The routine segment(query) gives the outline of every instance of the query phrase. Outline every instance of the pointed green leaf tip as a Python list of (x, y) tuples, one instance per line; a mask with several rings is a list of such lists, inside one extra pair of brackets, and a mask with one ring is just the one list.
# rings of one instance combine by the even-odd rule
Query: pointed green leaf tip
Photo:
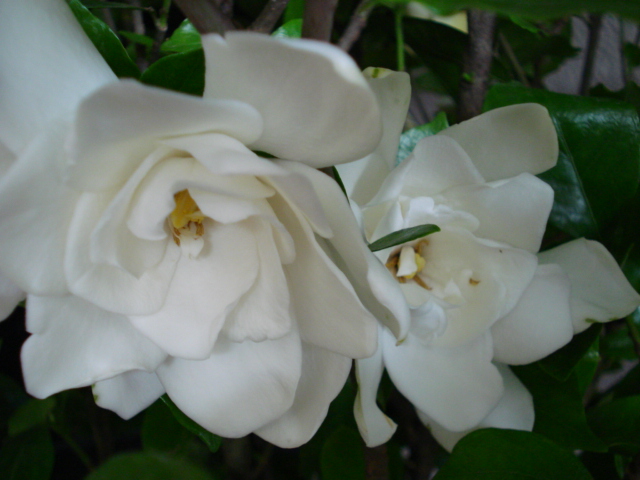
[(374, 252), (415, 240), (440, 231), (438, 226), (431, 224), (426, 224), (418, 226), (404, 229), (394, 232), (379, 239), (369, 245), (369, 249)]
[(166, 394), (161, 397), (161, 399), (166, 405), (179, 423), (188, 430), (196, 435), (207, 445), (211, 452), (216, 452), (219, 448), (222, 442), (222, 438), (210, 432), (199, 425), (182, 412)]

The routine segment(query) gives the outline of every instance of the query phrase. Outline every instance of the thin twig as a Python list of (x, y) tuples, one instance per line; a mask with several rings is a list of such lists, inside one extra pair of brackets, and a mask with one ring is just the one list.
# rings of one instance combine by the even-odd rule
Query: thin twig
[(269, 0), (259, 15), (249, 28), (249, 30), (263, 33), (267, 33), (271, 32), (286, 8), (289, 0)]
[(306, 2), (303, 16), (302, 37), (329, 42), (331, 37), (334, 15), (337, 4), (337, 0), (306, 0)]
[(213, 33), (224, 34), (225, 31), (234, 30), (235, 28), (230, 18), (224, 14), (218, 4), (211, 0), (174, 0), (177, 5), (200, 33)]
[(496, 20), (495, 14), (488, 12), (473, 9), (468, 11), (468, 25), (469, 35), (467, 48), (465, 52), (463, 75), (460, 86), (460, 95), (458, 107), (458, 120), (462, 121), (473, 117), (481, 113), (482, 106), (488, 85), (493, 54), (493, 43)]
[(591, 14), (589, 15), (588, 28), (588, 40), (586, 48), (585, 61), (582, 74), (580, 88), (580, 95), (587, 95), (591, 82), (593, 73), (593, 69), (602, 23), (602, 15)]
[(349, 51), (353, 45), (359, 38), (364, 28), (366, 27), (369, 16), (376, 4), (376, 3), (370, 0), (362, 0), (356, 8), (352, 16), (348, 25), (338, 43), (338, 46), (345, 51)]
[(517, 58), (513, 49), (507, 39), (501, 31), (498, 35), (498, 39), (509, 60), (514, 70), (519, 81), (526, 87), (530, 87), (530, 84), (528, 80), (525, 72), (522, 66)]

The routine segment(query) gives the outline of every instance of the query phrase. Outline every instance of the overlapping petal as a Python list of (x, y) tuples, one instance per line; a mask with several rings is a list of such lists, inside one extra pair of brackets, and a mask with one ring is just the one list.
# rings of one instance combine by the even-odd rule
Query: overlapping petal
[(213, 34), (202, 38), (207, 66), (204, 97), (215, 99), (235, 99), (255, 107), (264, 120), (264, 130), (259, 139), (250, 142), (253, 149), (264, 151), (278, 157), (303, 162), (314, 167), (324, 167), (362, 158), (374, 149), (380, 140), (381, 128), (379, 108), (357, 65), (346, 53), (327, 43), (308, 40), (275, 39), (258, 34), (228, 32), (224, 38)]
[(114, 377), (99, 381), (92, 386), (93, 393), (96, 404), (102, 407), (113, 411), (125, 420), (131, 418), (148, 407), (165, 392), (163, 387), (155, 373), (141, 370), (130, 370)]

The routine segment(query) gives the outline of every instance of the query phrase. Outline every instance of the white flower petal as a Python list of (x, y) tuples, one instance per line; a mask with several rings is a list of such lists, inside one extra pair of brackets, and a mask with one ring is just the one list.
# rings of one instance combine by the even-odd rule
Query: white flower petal
[(615, 260), (602, 244), (581, 238), (544, 252), (538, 255), (541, 264), (554, 263), (559, 264), (568, 275), (571, 282), (571, 310), (574, 332), (578, 333), (586, 329), (593, 322), (605, 322), (621, 318), (629, 314), (640, 305), (640, 295), (635, 291), (626, 278)]
[(16, 154), (52, 120), (74, 109), (81, 99), (105, 83), (115, 81), (116, 77), (84, 33), (65, 2), (61, 0), (3, 0), (0, 4), (0, 67), (0, 141)]
[(89, 385), (133, 369), (152, 371), (166, 358), (166, 353), (132, 327), (126, 318), (103, 310), (75, 296), (41, 297), (30, 295), (27, 300), (27, 331), (32, 333), (23, 346), (21, 357), (27, 391), (38, 398), (43, 398), (60, 391)]
[(164, 256), (158, 265), (148, 270), (138, 277), (118, 267), (102, 263), (98, 264), (92, 262), (90, 252), (90, 239), (98, 221), (113, 198), (114, 192), (103, 193), (83, 193), (77, 201), (69, 230), (64, 260), (65, 273), (71, 292), (106, 310), (127, 315), (145, 315), (158, 311), (163, 304), (181, 252), (180, 248), (168, 239)]
[(339, 173), (350, 199), (361, 205), (368, 203), (373, 197), (386, 177), (395, 165), (396, 156), (400, 135), (403, 130), (411, 97), (410, 76), (405, 72), (397, 72), (385, 69), (368, 67), (363, 73), (377, 100), (382, 114), (383, 134), (376, 150), (369, 155), (359, 160), (343, 164), (338, 167)]
[(478, 239), (465, 230), (445, 229), (428, 237), (428, 246), (422, 250), (426, 264), (419, 276), (432, 291), (425, 290), (425, 301), (433, 295), (453, 305), (446, 311), (448, 323), (443, 335), (434, 339), (433, 346), (454, 347), (463, 345), (481, 335), (493, 324), (513, 309), (533, 277), (537, 264), (536, 256), (528, 252), (505, 245)]
[(67, 288), (63, 268), (64, 251), (68, 226), (72, 216), (78, 193), (65, 187), (59, 180), (59, 162), (63, 152), (62, 144), (68, 128), (63, 122), (47, 129), (28, 146), (0, 183), (0, 243), (4, 252), (0, 257), (0, 269), (23, 290), (33, 294), (52, 295), (66, 294)]
[(229, 135), (244, 143), (252, 142), (261, 134), (262, 120), (256, 110), (250, 106), (234, 100), (218, 100), (204, 99), (157, 88), (145, 86), (133, 81), (122, 81), (102, 88), (83, 101), (77, 111), (72, 136), (68, 144), (70, 159), (65, 173), (69, 183), (84, 190), (103, 190), (122, 184), (135, 170), (143, 159), (156, 148), (159, 140), (166, 137), (208, 132), (215, 132)]
[(247, 341), (237, 344), (220, 336), (210, 358), (201, 361), (185, 360), (177, 358), (170, 359), (158, 368), (157, 373), (169, 396), (183, 412), (203, 427), (218, 435), (229, 438), (242, 437), (282, 416), (292, 406), (301, 373), (302, 356), (300, 338), (295, 331), (279, 339), (256, 342)]
[(555, 128), (546, 108), (538, 104), (521, 104), (495, 109), (442, 131), (438, 135), (453, 138), (467, 152), (482, 175), (488, 181), (509, 178), (524, 172), (538, 174), (556, 165), (558, 153), (558, 142)]
[(15, 160), (16, 156), (5, 144), (0, 141), (0, 178), (4, 176)]
[(505, 317), (494, 324), (491, 329), (494, 345), (494, 360), (513, 365), (527, 364), (541, 359), (568, 343), (573, 337), (570, 303), (571, 285), (569, 279), (560, 266), (554, 264), (538, 266), (534, 278), (525, 291), (514, 309)]
[(384, 362), (392, 380), (400, 392), (420, 410), (448, 429), (459, 431), (474, 427), (495, 407), (503, 393), (502, 377), (491, 361), (493, 349), (490, 334), (485, 334), (472, 343), (456, 348), (428, 348), (416, 337), (410, 333), (402, 344), (396, 346), (395, 340), (387, 331), (382, 336)]
[(364, 307), (346, 276), (321, 248), (305, 218), (278, 195), (270, 200), (272, 207), (293, 238), (296, 252), (295, 261), (284, 266), (289, 283), (293, 307), (303, 341), (352, 358), (366, 357), (372, 354), (376, 347), (377, 332), (376, 328), (377, 321)]
[(349, 279), (359, 297), (371, 313), (400, 339), (404, 338), (410, 325), (410, 314), (399, 285), (387, 270), (370, 251), (363, 240), (362, 233), (343, 193), (335, 181), (319, 171), (294, 162), (280, 162), (286, 168), (300, 173), (310, 180), (323, 208), (333, 234), (327, 242), (330, 246), (329, 253)]
[(419, 141), (411, 155), (390, 173), (382, 185), (377, 195), (371, 200), (370, 205), (374, 205), (398, 198), (401, 194), (410, 197), (433, 196), (452, 186), (482, 184), (484, 180), (465, 151), (453, 140), (444, 136), (435, 135), (424, 138)]
[(254, 149), (261, 150), (281, 158), (301, 161), (315, 167), (324, 167), (362, 158), (373, 150), (380, 140), (381, 126), (379, 108), (357, 65), (346, 53), (327, 43), (308, 40), (277, 39), (259, 34), (244, 32), (228, 32), (224, 39), (217, 35), (203, 36), (203, 46), (207, 65), (204, 98), (239, 100), (255, 107), (264, 118), (264, 131), (261, 137), (250, 145)]
[(448, 205), (474, 215), (479, 221), (479, 228), (474, 232), (477, 236), (506, 243), (514, 247), (538, 253), (546, 227), (547, 220), (553, 204), (554, 191), (550, 186), (532, 175), (525, 173), (507, 180), (469, 187), (454, 188), (443, 193)]
[[(248, 219), (246, 224), (254, 236), (257, 249), (257, 256), (255, 268), (259, 270), (255, 281), (252, 286), (238, 301), (227, 317), (223, 330), (224, 334), (233, 341), (239, 342), (250, 340), (255, 342), (281, 337), (291, 330), (292, 324), (289, 289), (273, 234), (272, 227), (264, 220), (256, 218)], [(236, 248), (236, 257), (244, 254), (244, 250)], [(235, 266), (233, 276), (242, 275)]]
[(165, 393), (164, 389), (155, 372), (148, 372), (141, 370), (130, 370), (114, 377), (100, 381), (93, 385), (92, 389), (95, 401), (98, 406), (113, 411), (126, 420), (138, 414), (149, 406)]
[[(497, 405), (473, 430), (481, 428), (498, 428), (531, 431), (534, 423), (534, 410), (532, 397), (526, 388), (511, 371), (508, 367), (501, 364), (495, 364), (502, 375), (504, 383), (504, 393)], [(429, 426), (432, 434), (445, 449), (451, 451), (459, 440), (472, 430), (457, 432), (447, 430), (422, 412), (418, 411), (418, 415), (425, 425)]]
[(340, 392), (349, 374), (352, 361), (351, 359), (315, 346), (303, 343), (302, 372), (292, 407), (282, 416), (276, 420), (255, 431), (258, 436), (282, 448), (292, 448), (297, 447), (309, 441), (320, 426), (326, 416), (330, 403)]
[[(363, 440), (368, 447), (375, 447), (387, 442), (396, 431), (397, 425), (381, 411), (376, 402), (379, 384), (383, 374), (384, 367), (382, 353), (382, 344), (375, 354), (368, 358), (356, 360), (356, 376), (358, 384), (358, 390), (354, 405), (354, 416)], [(380, 330), (380, 338), (382, 335), (382, 330)]]
[(209, 357), (229, 311), (254, 283), (260, 266), (256, 248), (256, 239), (250, 226), (242, 223), (226, 225), (205, 221), (204, 247), (197, 258), (191, 259), (185, 255), (181, 255), (161, 308), (157, 311), (145, 316), (129, 316), (133, 325), (171, 355), (182, 358), (202, 360)]
[(9, 279), (0, 272), (0, 321), (6, 319), (14, 310), (18, 304), (20, 302), (25, 299), (26, 294)]

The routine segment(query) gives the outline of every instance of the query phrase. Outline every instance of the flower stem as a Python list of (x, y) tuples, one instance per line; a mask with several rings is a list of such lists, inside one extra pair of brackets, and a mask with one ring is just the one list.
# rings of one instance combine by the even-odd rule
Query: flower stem
[(396, 43), (397, 65), (398, 71), (405, 71), (405, 61), (404, 38), (403, 27), (402, 23), (403, 17), (403, 10), (399, 9), (395, 9), (395, 25)]

